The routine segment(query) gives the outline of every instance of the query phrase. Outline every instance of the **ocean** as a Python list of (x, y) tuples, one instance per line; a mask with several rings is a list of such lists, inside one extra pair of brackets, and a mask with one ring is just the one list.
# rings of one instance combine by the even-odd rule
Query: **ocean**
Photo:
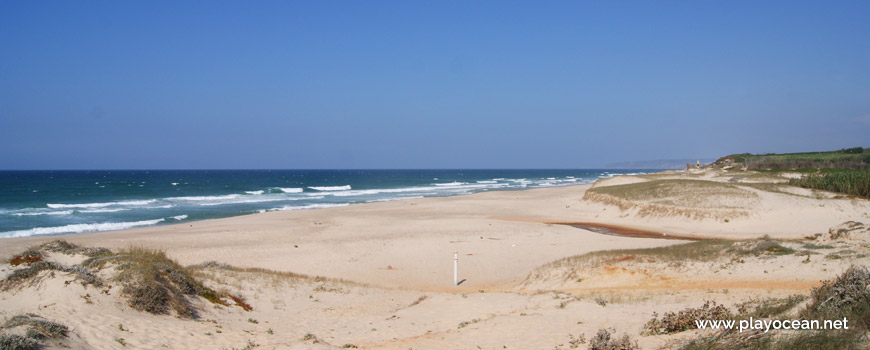
[(411, 198), (451, 196), (487, 191), (517, 190), (591, 183), (598, 179), (622, 174), (652, 172), (640, 169), (620, 170), (578, 169), (574, 170), (227, 170), (81, 171), (0, 171), (0, 238), (71, 234), (170, 224), (282, 210), (305, 210)]

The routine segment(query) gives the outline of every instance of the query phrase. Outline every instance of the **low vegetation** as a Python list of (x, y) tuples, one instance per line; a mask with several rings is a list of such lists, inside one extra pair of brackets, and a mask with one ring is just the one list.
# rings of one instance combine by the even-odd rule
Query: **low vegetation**
[(826, 281), (820, 286), (813, 289), (811, 302), (800, 315), (807, 319), (836, 319), (846, 317), (858, 327), (865, 329), (870, 329), (870, 271), (865, 267), (857, 267), (853, 266), (834, 280)]
[(24, 314), (14, 316), (5, 322), (0, 329), (5, 331), (20, 327), (27, 327), (24, 336), (16, 334), (0, 334), (0, 349), (19, 350), (24, 350), (39, 349), (41, 346), (40, 342), (52, 339), (58, 339), (67, 338), (69, 331), (68, 327), (52, 321), (47, 320), (35, 314)]
[(653, 318), (644, 326), (644, 334), (649, 335), (654, 335), (676, 333), (697, 328), (695, 320), (725, 320), (734, 318), (734, 316), (727, 307), (718, 304), (714, 301), (706, 301), (701, 307), (684, 309), (676, 313), (672, 312), (666, 312), (659, 320), (657, 312), (653, 314)]
[(870, 150), (859, 147), (854, 147), (830, 152), (808, 152), (798, 153), (754, 155), (747, 153), (730, 155), (719, 159), (713, 164), (720, 165), (731, 164), (753, 170), (804, 169), (870, 169)]
[(722, 203), (713, 203), (707, 199), (714, 197), (724, 196), (751, 199), (757, 197), (754, 193), (726, 183), (698, 180), (665, 179), (642, 182), (609, 186), (592, 187), (586, 193), (603, 194), (629, 201), (649, 201), (655, 204), (691, 208), (721, 207)]
[[(42, 271), (58, 271), (72, 274), (84, 286), (90, 285), (101, 288), (105, 283), (96, 272), (106, 270), (112, 274), (110, 281), (118, 282), (123, 286), (121, 290), (130, 307), (153, 314), (168, 314), (173, 312), (180, 318), (197, 318), (197, 313), (191, 298), (197, 296), (214, 303), (226, 306), (236, 305), (249, 312), (252, 308), (241, 296), (216, 291), (206, 286), (194, 276), (190, 268), (183, 267), (168, 257), (161, 251), (138, 247), (121, 250), (116, 253), (104, 248), (82, 248), (59, 239), (30, 249), (18, 256), (31, 256), (29, 266), (14, 270), (0, 284), (0, 288), (5, 290), (22, 284), (39, 276)], [(45, 251), (67, 254), (79, 254), (88, 257), (79, 265), (66, 266), (52, 261), (41, 260)]]
[(639, 350), (640, 348), (637, 342), (632, 340), (628, 334), (623, 334), (622, 338), (615, 335), (616, 331), (613, 329), (599, 329), (595, 336), (589, 339), (589, 350)]
[(799, 318), (805, 320), (836, 320), (845, 318), (849, 320), (849, 330), (811, 330), (789, 331), (775, 330), (765, 333), (761, 330), (739, 332), (735, 330), (724, 330), (714, 334), (700, 337), (683, 344), (682, 350), (756, 349), (786, 350), (797, 349), (863, 349), (867, 346), (870, 327), (870, 271), (864, 267), (852, 267), (833, 280), (824, 281), (822, 286), (813, 289), (808, 304), (794, 317), (787, 317), (786, 312), (803, 302), (804, 298), (797, 296), (763, 302), (752, 301), (738, 305), (739, 314), (735, 318), (748, 317), (777, 319), (786, 318)]
[(729, 308), (709, 300), (699, 307), (689, 308), (676, 312), (667, 312), (660, 319), (657, 313), (653, 313), (653, 318), (645, 324), (643, 334), (648, 335), (673, 334), (697, 328), (695, 320), (743, 320), (765, 318), (773, 318), (785, 314), (807, 298), (801, 295), (793, 295), (785, 298), (753, 299), (736, 305), (736, 312), (732, 312)]
[(653, 248), (633, 249), (624, 249), (597, 251), (561, 259), (542, 266), (537, 270), (545, 270), (563, 267), (596, 267), (616, 262), (631, 261), (658, 262), (680, 262), (695, 261), (704, 262), (716, 260), (728, 252), (735, 245), (735, 241), (713, 239)]
[(783, 246), (781, 243), (766, 237), (760, 239), (740, 242), (737, 243), (729, 250), (740, 255), (760, 256), (765, 255), (787, 255), (795, 253), (795, 249)]
[(798, 179), (791, 179), (790, 184), (801, 187), (836, 192), (866, 198), (870, 198), (870, 170), (853, 170), (849, 171), (845, 171), (817, 174), (805, 175)]
[(642, 217), (686, 217), (692, 219), (719, 219), (739, 217), (747, 215), (746, 208), (751, 206), (758, 201), (759, 196), (753, 192), (728, 183), (711, 181), (679, 179), (659, 179), (641, 182), (625, 184), (596, 186), (589, 189), (585, 192), (583, 200), (615, 206), (622, 210), (636, 210), (635, 215)]
[(15, 270), (11, 273), (2, 281), (0, 281), (0, 290), (7, 290), (13, 287), (18, 286), (25, 282), (34, 278), (42, 271), (56, 271), (69, 273), (75, 276), (78, 281), (84, 286), (91, 285), (98, 287), (103, 286), (103, 281), (95, 274), (88, 269), (79, 265), (67, 266), (55, 262), (45, 261), (37, 261), (24, 268)]
[(187, 297), (197, 295), (213, 302), (220, 302), (220, 297), (217, 292), (207, 287), (192, 277), (186, 269), (167, 257), (164, 252), (138, 247), (119, 251), (116, 255), (111, 253), (98, 255), (84, 261), (83, 265), (100, 269), (110, 262), (115, 264), (115, 280), (123, 284), (122, 293), (127, 297), (128, 303), (134, 309), (155, 314), (167, 314), (172, 309), (179, 317), (190, 318), (196, 318), (196, 311)]

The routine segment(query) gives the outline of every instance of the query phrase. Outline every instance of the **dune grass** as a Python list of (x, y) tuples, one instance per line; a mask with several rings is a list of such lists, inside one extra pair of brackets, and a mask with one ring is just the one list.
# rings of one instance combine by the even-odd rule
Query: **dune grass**
[(849, 171), (845, 171), (821, 174), (806, 175), (798, 179), (791, 179), (790, 184), (806, 188), (818, 189), (866, 198), (870, 198), (870, 170), (853, 170)]
[[(27, 250), (19, 256), (41, 257), (39, 261), (32, 262), (27, 267), (14, 270), (0, 284), (0, 288), (5, 290), (21, 284), (38, 276), (44, 270), (72, 273), (85, 286), (90, 285), (101, 287), (106, 283), (99, 277), (98, 272), (109, 269), (111, 276), (110, 281), (117, 282), (123, 286), (121, 291), (130, 306), (134, 309), (154, 314), (165, 314), (174, 313), (181, 318), (197, 318), (197, 312), (191, 298), (198, 296), (211, 302), (225, 306), (237, 305), (248, 312), (253, 308), (239, 295), (233, 295), (227, 292), (219, 292), (206, 286), (193, 274), (192, 269), (182, 266), (170, 258), (162, 251), (140, 247), (132, 247), (114, 252), (105, 248), (80, 247), (58, 239)], [(52, 261), (41, 260), (44, 251), (57, 252), (65, 254), (80, 254), (88, 257), (79, 265), (66, 266)]]
[[(806, 320), (833, 320), (845, 318), (849, 320), (849, 330), (804, 330), (787, 332), (774, 330), (768, 333), (754, 332), (721, 331), (713, 335), (693, 339), (681, 346), (682, 350), (712, 350), (741, 348), (746, 349), (772, 350), (813, 349), (829, 350), (844, 349), (866, 349), (868, 345), (868, 330), (870, 330), (870, 271), (865, 267), (853, 267), (834, 279), (823, 282), (822, 286), (813, 289), (808, 304), (798, 312), (798, 318)], [(784, 312), (799, 304), (803, 300), (795, 296), (756, 307), (752, 313), (744, 314), (758, 317), (783, 318)]]
[(651, 248), (607, 250), (591, 252), (586, 254), (563, 258), (542, 266), (540, 269), (547, 269), (565, 267), (595, 267), (619, 261), (631, 261), (675, 262), (698, 261), (703, 262), (716, 260), (728, 253), (728, 249), (732, 247), (736, 242), (731, 240), (705, 240), (682, 244)]
[(734, 196), (744, 198), (755, 198), (754, 193), (726, 183), (700, 180), (664, 179), (635, 183), (591, 188), (587, 192), (604, 194), (630, 201), (650, 201), (659, 204), (688, 207), (698, 207), (700, 198), (714, 196)]
[(100, 269), (110, 263), (114, 264), (116, 273), (114, 279), (123, 285), (122, 293), (127, 297), (128, 303), (134, 309), (155, 314), (167, 314), (173, 310), (178, 317), (189, 318), (197, 318), (197, 312), (188, 298), (192, 296), (199, 296), (211, 302), (229, 306), (227, 299), (231, 299), (237, 305), (248, 311), (252, 308), (240, 297), (218, 292), (202, 284), (189, 270), (166, 256), (165, 252), (143, 247), (130, 247), (117, 253), (99, 254), (84, 261), (83, 265)]

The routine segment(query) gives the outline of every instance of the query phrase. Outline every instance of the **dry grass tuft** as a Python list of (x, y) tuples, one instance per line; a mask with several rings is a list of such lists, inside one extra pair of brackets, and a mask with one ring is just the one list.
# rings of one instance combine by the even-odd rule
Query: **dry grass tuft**
[(687, 308), (676, 313), (672, 312), (666, 312), (660, 320), (657, 313), (653, 313), (653, 318), (644, 325), (644, 334), (651, 335), (668, 334), (682, 332), (688, 330), (697, 328), (695, 320), (725, 320), (734, 318), (731, 312), (724, 305), (719, 305), (714, 301), (705, 301), (701, 307), (693, 308)]
[[(774, 349), (778, 350), (805, 349), (866, 349), (868, 330), (870, 326), (870, 271), (864, 267), (852, 267), (832, 281), (824, 281), (822, 285), (812, 291), (810, 302), (799, 314), (800, 318), (806, 320), (833, 320), (845, 318), (850, 321), (848, 330), (804, 330), (797, 332), (791, 332), (776, 330), (766, 333), (760, 330), (739, 333), (735, 330), (721, 331), (715, 334), (694, 339), (683, 345), (680, 349), (689, 350), (711, 350), (743, 348), (748, 349)], [(756, 305), (752, 302), (737, 305), (739, 310), (743, 310), (738, 317), (772, 317), (781, 318), (783, 313), (793, 308), (803, 300), (799, 295)], [(753, 305), (754, 310), (750, 311), (746, 305)]]
[(625, 334), (621, 337), (615, 337), (615, 329), (599, 329), (596, 335), (589, 340), (589, 350), (639, 350), (640, 348), (637, 341), (633, 341), (629, 335)]
[[(166, 314), (173, 310), (178, 317), (187, 318), (196, 318), (198, 314), (188, 298), (195, 296), (199, 296), (212, 302), (224, 305), (229, 304), (221, 299), (228, 296), (235, 301), (240, 298), (221, 294), (205, 286), (192, 276), (190, 271), (167, 257), (165, 252), (141, 247), (132, 247), (111, 255), (99, 254), (85, 261), (85, 265), (101, 268), (110, 263), (115, 264), (115, 279), (124, 285), (122, 292), (128, 299), (128, 304), (134, 309), (155, 314)], [(251, 306), (241, 301), (238, 305), (249, 311)]]
[(807, 319), (835, 319), (845, 317), (853, 322), (857, 322), (863, 329), (870, 329), (870, 271), (865, 267), (857, 267), (853, 266), (834, 280), (824, 281), (822, 285), (813, 289), (811, 303), (801, 312), (801, 316)]
[(66, 242), (65, 240), (55, 240), (43, 244), (37, 247), (37, 249), (45, 251), (60, 253), (68, 255), (74, 255), (79, 254), (91, 257), (109, 255), (112, 253), (109, 249), (101, 247), (80, 247), (74, 244)]
[(53, 262), (47, 261), (38, 261), (22, 269), (15, 270), (6, 277), (0, 284), (0, 290), (8, 290), (14, 286), (18, 286), (27, 281), (37, 276), (41, 271), (59, 271), (74, 274), (83, 286), (92, 285), (99, 287), (103, 285), (102, 280), (88, 269), (78, 265), (68, 266)]

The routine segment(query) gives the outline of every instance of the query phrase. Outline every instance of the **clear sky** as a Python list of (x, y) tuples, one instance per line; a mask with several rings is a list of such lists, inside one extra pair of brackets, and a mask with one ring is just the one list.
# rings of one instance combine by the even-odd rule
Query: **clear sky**
[(796, 152), (870, 145), (870, 1), (524, 1), (4, 1), (0, 2), (0, 169), (333, 168), (589, 168), (620, 161), (723, 156), (732, 153)]

